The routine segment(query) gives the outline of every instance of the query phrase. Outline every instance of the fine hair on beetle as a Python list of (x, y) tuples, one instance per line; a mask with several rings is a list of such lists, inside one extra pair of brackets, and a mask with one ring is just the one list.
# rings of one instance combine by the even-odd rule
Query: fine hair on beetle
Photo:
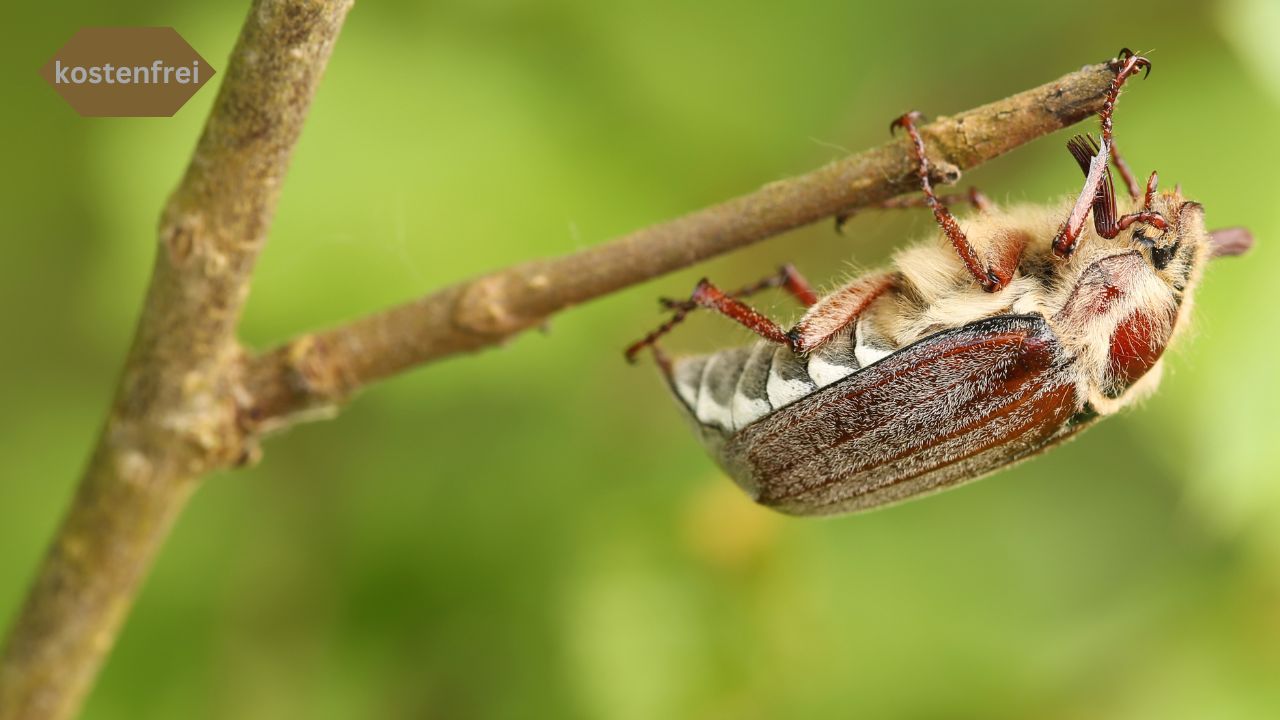
[[(888, 267), (861, 274), (821, 297), (790, 264), (760, 281), (728, 293), (703, 278), (686, 301), (662, 301), (673, 317), (625, 350), (629, 360), (648, 347), (679, 405), (712, 457), (754, 500), (796, 515), (825, 515), (871, 509), (973, 480), (1035, 455), (1153, 392), (1160, 381), (1164, 348), (1186, 327), (1196, 289), (1209, 259), (1245, 253), (1253, 239), (1243, 227), (1206, 231), (1203, 205), (1184, 197), (1179, 187), (1160, 191), (1155, 171), (1141, 187), (1115, 147), (1113, 117), (1120, 90), (1134, 74), (1151, 72), (1148, 59), (1124, 49), (1108, 65), (1115, 72), (1099, 112), (1100, 134), (1071, 137), (1067, 150), (1086, 178), (1081, 189), (1067, 200), (1040, 205), (997, 206), (976, 190), (939, 196), (932, 188), (927, 148), (918, 129), (921, 115), (911, 111), (892, 122), (914, 158), (921, 194), (884, 203), (885, 208), (921, 207), (932, 212), (939, 230), (895, 253)], [(714, 310), (760, 336), (755, 345), (669, 359), (657, 342), (698, 308)], [(745, 299), (771, 287), (784, 290), (806, 309), (800, 320), (788, 330), (753, 308)], [(947, 206), (961, 204), (971, 208), (958, 218)], [(1122, 197), (1115, 189), (1113, 165), (1126, 191)]]

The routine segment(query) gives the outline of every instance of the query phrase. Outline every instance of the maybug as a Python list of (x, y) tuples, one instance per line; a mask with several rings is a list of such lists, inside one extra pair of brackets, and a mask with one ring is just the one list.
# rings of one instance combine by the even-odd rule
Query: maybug
[[(790, 265), (760, 283), (729, 294), (702, 279), (687, 302), (664, 301), (673, 319), (627, 349), (629, 359), (648, 346), (705, 446), (729, 475), (758, 502), (791, 514), (816, 515), (864, 510), (953, 486), (989, 474), (1051, 447), (1154, 390), (1160, 376), (1162, 352), (1186, 320), (1195, 287), (1209, 258), (1243, 253), (1253, 241), (1243, 228), (1207, 232), (1202, 206), (1173, 191), (1158, 192), (1154, 172), (1142, 192), (1114, 147), (1112, 113), (1121, 88), (1130, 76), (1151, 66), (1148, 60), (1125, 49), (1110, 63), (1115, 72), (1100, 113), (1101, 139), (1076, 135), (1067, 147), (1087, 179), (1077, 198), (1050, 205), (997, 208), (977, 192), (968, 194), (975, 214), (958, 220), (947, 207), (930, 186), (930, 164), (912, 112), (896, 119), (890, 128), (904, 130), (916, 161), (923, 205), (931, 210), (942, 232), (895, 255), (890, 268), (859, 277), (820, 298)], [(752, 346), (668, 361), (655, 342), (696, 308), (710, 308), (736, 321), (764, 338)], [(785, 289), (808, 309), (789, 331), (742, 302), (743, 297), (772, 286)], [(1121, 212), (1112, 180), (1112, 163), (1125, 182), (1130, 196)]]

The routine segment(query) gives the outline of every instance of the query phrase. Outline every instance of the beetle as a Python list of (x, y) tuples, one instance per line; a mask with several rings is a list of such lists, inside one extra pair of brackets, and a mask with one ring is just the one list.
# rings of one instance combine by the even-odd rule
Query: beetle
[[(663, 301), (673, 318), (626, 350), (628, 359), (651, 347), (670, 388), (704, 444), (726, 472), (757, 502), (792, 515), (823, 515), (867, 510), (977, 479), (1042, 452), (1152, 392), (1160, 380), (1163, 351), (1185, 323), (1196, 287), (1209, 258), (1244, 253), (1253, 241), (1244, 228), (1207, 232), (1203, 207), (1176, 190), (1159, 192), (1154, 171), (1142, 192), (1114, 146), (1112, 115), (1122, 85), (1135, 73), (1151, 70), (1149, 60), (1124, 48), (1110, 64), (1115, 73), (1100, 111), (1101, 138), (1077, 134), (1067, 148), (1086, 177), (1079, 196), (1055, 204), (998, 208), (978, 192), (941, 198), (931, 188), (929, 160), (912, 111), (893, 121), (890, 130), (905, 130), (923, 193), (917, 203), (897, 201), (891, 206), (923, 205), (932, 211), (941, 233), (895, 254), (890, 268), (860, 276), (820, 298), (791, 265), (756, 284), (728, 294), (703, 278), (686, 302)], [(763, 338), (752, 346), (669, 360), (656, 341), (697, 308), (715, 309)], [(742, 301), (765, 288), (784, 288), (807, 309), (797, 324), (786, 330)], [(1114, 163), (1130, 194), (1121, 213), (1111, 172)], [(946, 205), (965, 197), (976, 210), (959, 220)]]

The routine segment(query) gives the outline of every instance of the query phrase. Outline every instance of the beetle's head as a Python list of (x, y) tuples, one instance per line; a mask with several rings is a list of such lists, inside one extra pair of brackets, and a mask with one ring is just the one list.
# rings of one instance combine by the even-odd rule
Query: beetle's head
[(1207, 262), (1214, 257), (1243, 254), (1252, 244), (1252, 236), (1243, 228), (1207, 231), (1204, 220), (1204, 207), (1200, 203), (1184, 198), (1179, 188), (1169, 191), (1153, 193), (1144, 207), (1145, 211), (1159, 214), (1156, 222), (1136, 222), (1127, 230), (1132, 245), (1179, 300), (1190, 287), (1194, 285)]
[(1144, 214), (1118, 235), (1114, 244), (1087, 263), (1074, 279), (1072, 293), (1056, 319), (1075, 337), (1080, 338), (1079, 352), (1085, 356), (1101, 394), (1092, 400), (1099, 409), (1124, 396), (1140, 394), (1152, 389), (1160, 373), (1151, 373), (1178, 326), (1205, 265), (1214, 257), (1242, 254), (1252, 244), (1252, 238), (1243, 228), (1209, 232), (1205, 226), (1203, 205), (1185, 199), (1179, 190), (1157, 193), (1153, 189), (1137, 211)]

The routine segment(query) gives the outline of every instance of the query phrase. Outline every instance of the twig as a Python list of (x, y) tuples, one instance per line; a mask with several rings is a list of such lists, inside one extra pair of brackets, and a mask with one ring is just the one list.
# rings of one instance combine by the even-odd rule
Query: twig
[[(369, 383), (438, 358), (493, 345), (569, 307), (816, 220), (879, 202), (913, 188), (912, 159), (901, 141), (841, 160), (804, 176), (771, 184), (748, 195), (562, 258), (530, 262), (442, 290), (416, 301), (326, 332), (305, 336), (248, 360), (234, 337), (254, 262), (266, 238), (289, 156), (351, 0), (255, 0), (193, 160), (164, 213), (152, 281), (113, 407), (84, 477), (0, 656), (0, 720), (74, 716), (118, 631), (156, 551), (202, 475), (250, 460), (260, 433), (337, 403)], [(1065, 76), (1057, 81), (922, 128), (943, 182), (956, 180), (960, 172), (1090, 115), (1100, 107), (1112, 71), (1099, 64)]]
[(265, 241), (290, 155), (351, 0), (256, 0), (250, 10), (213, 109), (187, 171), (163, 213), (153, 275), (133, 343), (109, 417), (75, 497), (9, 635), (0, 664), (0, 719), (73, 717), (113, 641), (155, 553), (202, 474), (234, 462), (243, 453), (243, 433), (235, 400), (241, 365), (235, 334), (253, 265)]
[[(900, 140), (835, 162), (805, 175), (772, 183), (752, 193), (566, 256), (529, 262), (437, 291), (420, 299), (324, 332), (305, 335), (248, 361), (246, 383), (251, 418), (267, 430), (291, 422), (294, 414), (337, 403), (367, 384), (442, 357), (494, 345), (572, 305), (596, 298), (814, 221), (876, 203), (916, 188), (915, 168), (906, 142)], [(941, 118), (921, 129), (943, 183), (956, 181), (960, 169), (969, 169), (1034, 139), (1081, 120), (1099, 110), (1113, 71), (1102, 63), (1071, 73), (1053, 82), (955, 116)]]

